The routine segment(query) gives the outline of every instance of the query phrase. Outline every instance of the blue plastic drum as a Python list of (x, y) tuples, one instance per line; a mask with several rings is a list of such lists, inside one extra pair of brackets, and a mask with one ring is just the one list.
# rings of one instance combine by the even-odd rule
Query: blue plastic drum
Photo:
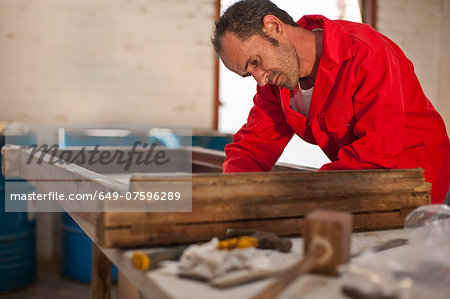
[[(5, 212), (5, 178), (0, 175), (0, 293), (7, 292), (27, 286), (35, 281), (36, 269), (36, 245), (35, 221), (28, 219), (27, 212)], [(15, 141), (14, 143), (23, 145), (30, 144), (34, 139), (30, 136), (19, 136), (15, 139), (14, 136), (8, 136), (8, 142)], [(12, 190), (10, 191), (23, 193), (34, 190), (33, 186), (25, 182), (19, 184), (21, 190)], [(0, 136), (0, 148), (5, 144), (5, 135)], [(0, 155), (0, 168), (2, 159)]]
[[(63, 213), (62, 249), (62, 275), (67, 278), (87, 283), (91, 281), (92, 255), (92, 242), (90, 239), (78, 225), (67, 213)], [(113, 265), (112, 274), (112, 279), (113, 281), (117, 280), (117, 270)]]

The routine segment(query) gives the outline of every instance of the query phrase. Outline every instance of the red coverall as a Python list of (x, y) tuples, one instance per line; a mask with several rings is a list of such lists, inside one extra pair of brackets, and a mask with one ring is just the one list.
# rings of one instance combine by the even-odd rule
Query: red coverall
[(423, 168), (425, 179), (432, 183), (432, 203), (442, 203), (449, 189), (450, 181), (450, 143), (443, 120), (427, 98), (422, 90), (411, 63), (396, 44), (367, 25), (345, 21), (332, 21), (322, 16), (306, 16), (298, 21), (299, 25), (309, 30), (323, 28), (323, 50), (315, 80), (308, 119), (290, 108), (290, 90), (270, 85), (257, 88), (257, 93), (254, 98), (254, 106), (251, 110), (246, 124), (234, 135), (233, 142), (225, 147), (226, 157), (223, 167), (223, 172), (250, 172), (271, 170), (294, 133), (310, 143), (319, 145), (332, 162), (322, 166), (319, 170), (365, 169), (386, 168)]

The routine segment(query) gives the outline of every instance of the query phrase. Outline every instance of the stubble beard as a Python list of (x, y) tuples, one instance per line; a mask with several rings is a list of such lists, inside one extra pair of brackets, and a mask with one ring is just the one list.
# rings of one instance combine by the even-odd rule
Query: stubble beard
[[(280, 45), (280, 49), (282, 53), (281, 58), (281, 63), (283, 66), (284, 72), (279, 75), (285, 77), (285, 82), (281, 83), (280, 86), (285, 88), (289, 90), (294, 90), (297, 86), (299, 82), (299, 76), (300, 60), (297, 53), (292, 47), (290, 52), (288, 46), (284, 45)], [(296, 53), (295, 54), (290, 53)]]

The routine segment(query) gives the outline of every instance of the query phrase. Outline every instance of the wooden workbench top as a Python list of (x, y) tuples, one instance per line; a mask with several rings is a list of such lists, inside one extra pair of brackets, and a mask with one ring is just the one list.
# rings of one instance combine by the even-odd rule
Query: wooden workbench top
[[(133, 249), (100, 248), (106, 255), (116, 266), (140, 291), (142, 297), (150, 299), (184, 299), (188, 298), (207, 299), (249, 298), (257, 293), (269, 284), (274, 279), (267, 279), (222, 290), (214, 288), (204, 283), (172, 276), (165, 274), (160, 270), (141, 272), (133, 267), (130, 260)], [(308, 274), (299, 279), (297, 283), (291, 285), (280, 297), (280, 299), (295, 298), (299, 298), (300, 293), (302, 298), (348, 298), (340, 292), (342, 283), (339, 278)], [(359, 233), (354, 233), (352, 239), (351, 252), (355, 254), (391, 239), (398, 238), (405, 238), (406, 234), (404, 230), (389, 230), (385, 231), (379, 231)], [(73, 218), (95, 243), (98, 241), (93, 224), (76, 214), (71, 214)], [(299, 256), (302, 256), (302, 238), (293, 238), (293, 252)], [(377, 253), (381, 256), (386, 253), (404, 249), (400, 247)], [(148, 251), (155, 251), (161, 249), (155, 248)]]

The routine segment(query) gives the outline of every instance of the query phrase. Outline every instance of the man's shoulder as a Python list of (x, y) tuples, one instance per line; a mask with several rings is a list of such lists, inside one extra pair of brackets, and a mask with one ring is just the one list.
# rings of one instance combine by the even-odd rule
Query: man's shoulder
[(344, 28), (351, 40), (354, 46), (360, 48), (360, 50), (366, 49), (367, 54), (375, 51), (384, 50), (391, 47), (391, 41), (385, 36), (381, 33), (377, 31), (372, 27), (370, 25), (361, 23), (353, 22), (342, 20), (337, 20), (333, 22), (335, 22)]

